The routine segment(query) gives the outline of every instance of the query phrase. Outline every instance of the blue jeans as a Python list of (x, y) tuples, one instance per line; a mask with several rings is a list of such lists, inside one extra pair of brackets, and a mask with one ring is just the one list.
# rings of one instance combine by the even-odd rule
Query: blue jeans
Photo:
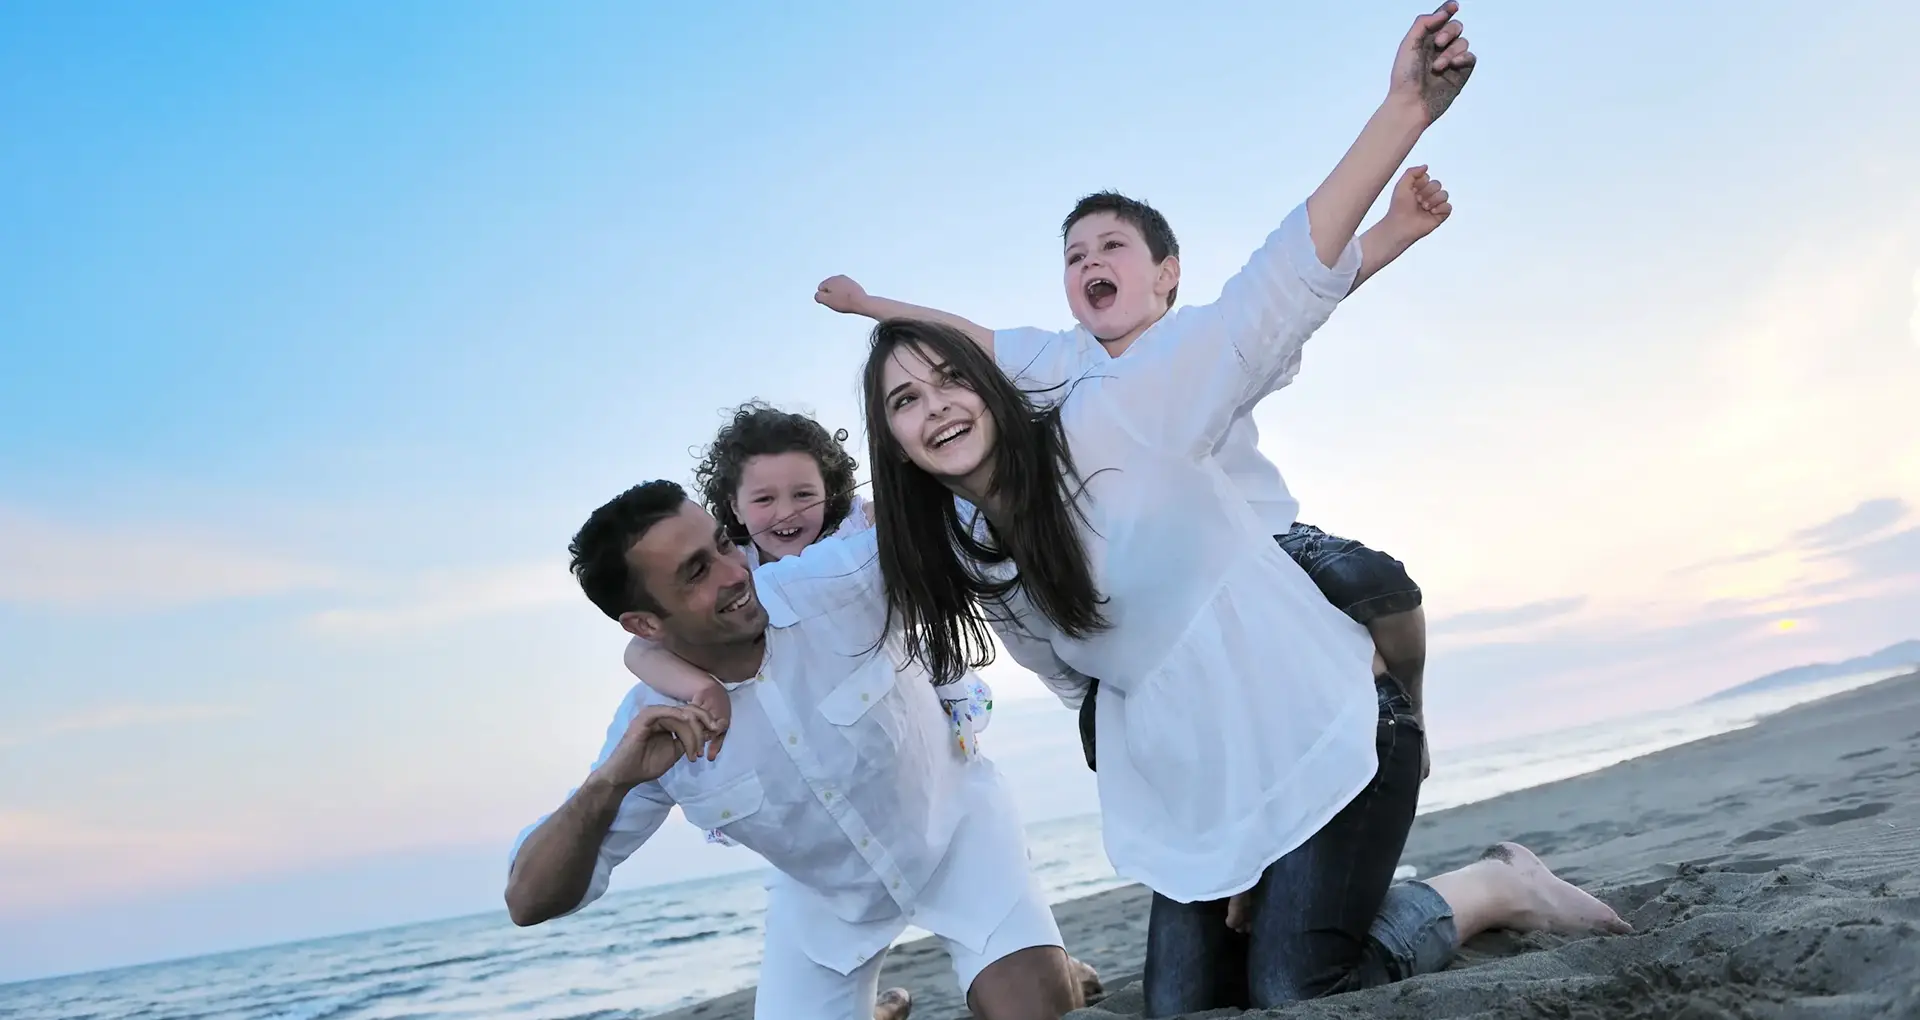
[(1399, 560), (1353, 540), (1326, 533), (1317, 527), (1296, 522), (1286, 534), (1274, 536), (1276, 542), (1309, 576), (1331, 604), (1365, 627), (1376, 618), (1410, 611), (1422, 605), (1422, 593)]
[(1259, 1009), (1379, 985), (1444, 968), (1454, 955), (1456, 933), (1451, 909), (1436, 891), (1420, 882), (1391, 882), (1413, 820), (1420, 783), (1422, 732), (1406, 694), (1390, 676), (1378, 679), (1377, 770), (1373, 782), (1312, 838), (1270, 866), (1250, 892), (1251, 930), (1244, 934), (1226, 928), (1227, 901), (1182, 904), (1155, 894), (1151, 906), (1144, 983), (1148, 1018), (1226, 1007)]

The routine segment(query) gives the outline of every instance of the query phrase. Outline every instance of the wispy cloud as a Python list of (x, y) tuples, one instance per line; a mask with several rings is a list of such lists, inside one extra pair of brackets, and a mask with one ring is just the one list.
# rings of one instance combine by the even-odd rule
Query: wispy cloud
[(1890, 496), (1864, 501), (1853, 509), (1821, 523), (1798, 531), (1791, 538), (1790, 545), (1812, 551), (1837, 550), (1878, 534), (1902, 520), (1910, 509), (1904, 500)]
[(107, 607), (123, 610), (166, 609), (201, 603), (330, 587), (340, 581), (338, 572), (329, 567), (225, 545), (213, 540), (111, 527), (90, 527), (54, 522), (0, 506), (0, 602), (72, 610)]
[(129, 729), (145, 729), (191, 722), (226, 720), (246, 715), (244, 706), (225, 704), (164, 704), (119, 702), (90, 706), (74, 712), (0, 733), (0, 748), (14, 747), (76, 734)]
[(1586, 605), (1588, 600), (1584, 595), (1525, 603), (1515, 606), (1476, 610), (1448, 616), (1432, 622), (1429, 626), (1430, 632), (1438, 634), (1471, 634), (1534, 625), (1575, 613)]
[(1847, 560), (1859, 576), (1878, 579), (1904, 578), (1909, 579), (1920, 578), (1920, 526), (1909, 528), (1843, 551), (1837, 554)]
[(542, 562), (471, 571), (434, 573), (396, 583), (396, 589), (363, 604), (332, 608), (311, 615), (307, 622), (312, 629), (323, 633), (370, 636), (409, 632), (448, 625), (479, 617), (495, 616), (576, 601), (586, 603), (563, 564)]
[(67, 905), (89, 898), (107, 898), (190, 877), (212, 860), (236, 866), (248, 846), (260, 842), (258, 833), (155, 826), (0, 807), (0, 901), (8, 911), (30, 911), (55, 904)]
[(1668, 576), (1679, 577), (1724, 568), (1746, 565), (1778, 557), (1795, 557), (1802, 560), (1847, 560), (1863, 566), (1871, 566), (1871, 557), (1855, 554), (1875, 544), (1867, 541), (1883, 534), (1906, 518), (1913, 507), (1900, 497), (1887, 496), (1867, 499), (1847, 511), (1817, 523), (1797, 529), (1777, 544), (1691, 563), (1670, 571)]

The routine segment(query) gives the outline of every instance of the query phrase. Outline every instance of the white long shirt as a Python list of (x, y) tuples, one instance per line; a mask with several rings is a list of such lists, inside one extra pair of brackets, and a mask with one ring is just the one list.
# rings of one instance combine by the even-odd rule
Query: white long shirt
[(1358, 244), (1350, 244), (1333, 270), (1318, 261), (1302, 206), (1270, 237), (1211, 305), (1178, 309), (1140, 337), (1131, 350), (1074, 385), (1062, 404), (1062, 421), (1084, 487), (1081, 505), (1090, 522), (1081, 531), (1111, 628), (1077, 641), (1060, 633), (1016, 590), (1005, 606), (1015, 622), (998, 628), (1003, 645), (1074, 707), (1089, 675), (1103, 681), (1095, 721), (1100, 757), (1098, 779), (1107, 852), (1119, 873), (1181, 902), (1222, 898), (1253, 886), (1266, 866), (1303, 843), (1369, 783), (1375, 771), (1376, 700), (1371, 672), (1372, 644), (1365, 630), (1335, 608), (1282, 550), (1213, 454), (1248, 402), (1297, 365), (1301, 346), (1349, 290), (1359, 263)]
[[(1026, 856), (1018, 816), (991, 761), (961, 755), (925, 670), (907, 664), (896, 639), (871, 652), (885, 627), (886, 611), (873, 531), (817, 542), (799, 554), (760, 566), (752, 573), (757, 594), (768, 614), (767, 652), (759, 677), (730, 688), (734, 714), (725, 747), (714, 761), (677, 762), (660, 780), (635, 787), (625, 798), (599, 852), (589, 890), (575, 911), (605, 893), (612, 871), (650, 838), (677, 804), (690, 822), (751, 848), (803, 889), (802, 952), (822, 965), (847, 974), (887, 947), (911, 923), (978, 950), (1028, 889)], [(605, 761), (640, 709), (679, 702), (637, 684), (618, 706), (596, 766)]]
[[(1073, 382), (1103, 370), (1114, 358), (1084, 326), (1061, 331), (1022, 327), (994, 332), (994, 355), (999, 367), (1036, 401), (1048, 402), (1069, 393)], [(1259, 449), (1259, 432), (1251, 414), (1261, 399), (1290, 383), (1298, 371), (1298, 355), (1237, 410), (1229, 427), (1211, 453), (1272, 536), (1286, 534), (1298, 517), (1300, 507), (1279, 470)]]

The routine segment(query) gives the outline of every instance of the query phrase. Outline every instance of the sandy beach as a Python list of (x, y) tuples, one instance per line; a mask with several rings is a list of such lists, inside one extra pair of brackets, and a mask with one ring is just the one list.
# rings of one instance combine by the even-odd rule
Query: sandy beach
[[(1920, 1017), (1920, 673), (1790, 709), (1747, 729), (1688, 744), (1576, 778), (1419, 818), (1403, 861), (1427, 876), (1472, 860), (1492, 841), (1510, 837), (1533, 848), (1556, 872), (1596, 892), (1634, 925), (1634, 936), (1586, 939), (1492, 933), (1470, 943), (1451, 970), (1386, 987), (1252, 1016), (1426, 1018), (1457, 1017), (1637, 1018), (1646, 1019)], [(1091, 1020), (1139, 1015), (1137, 979), (1144, 950), (1145, 893), (1128, 887), (1055, 907), (1070, 950), (1106, 976), (1110, 996), (1074, 1017)], [(883, 983), (913, 989), (916, 1017), (935, 1020), (964, 1015), (943, 950), (925, 941), (903, 946), (889, 957)], [(715, 1020), (751, 1017), (750, 989), (667, 1015)]]

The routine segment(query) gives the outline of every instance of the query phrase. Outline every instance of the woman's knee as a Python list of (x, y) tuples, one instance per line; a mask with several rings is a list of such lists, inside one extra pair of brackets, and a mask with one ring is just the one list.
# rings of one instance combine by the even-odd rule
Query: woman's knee
[(1284, 954), (1278, 959), (1249, 959), (1248, 990), (1252, 1009), (1267, 1009), (1319, 998), (1346, 990), (1364, 955), (1364, 945), (1355, 952), (1344, 946), (1330, 953), (1328, 947), (1320, 947), (1317, 951), (1302, 944), (1299, 951)]

